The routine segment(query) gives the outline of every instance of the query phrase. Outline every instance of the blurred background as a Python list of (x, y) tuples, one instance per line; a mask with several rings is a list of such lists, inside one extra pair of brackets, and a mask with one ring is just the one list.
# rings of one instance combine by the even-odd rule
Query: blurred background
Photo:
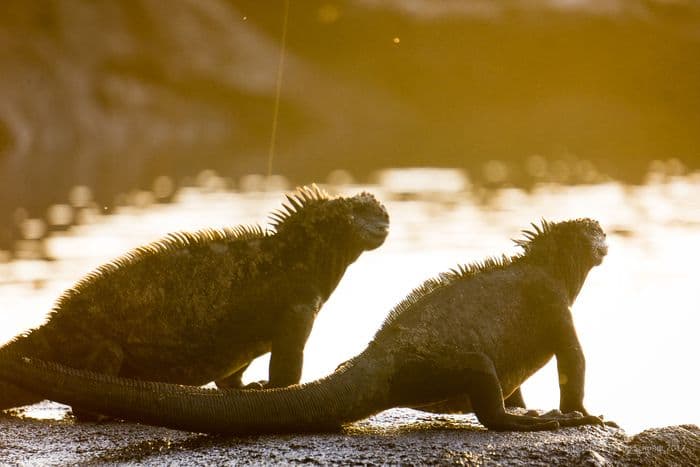
[[(700, 423), (700, 410), (690, 389), (699, 387), (697, 240), (700, 236), (700, 2), (689, 0), (400, 0), (290, 1), (287, 16), (283, 0), (34, 0), (4, 0), (0, 9), (0, 261), (0, 342), (41, 323), (59, 293), (97, 265), (170, 231), (266, 221), (266, 214), (282, 203), (281, 191), (315, 181), (331, 192), (353, 194), (367, 188), (386, 204), (392, 217), (391, 234), (382, 248), (363, 255), (350, 269), (318, 319), (307, 348), (304, 381), (322, 376), (362, 349), (393, 305), (425, 279), (460, 264), (518, 250), (508, 240), (542, 217), (554, 220), (586, 216), (599, 219), (609, 235), (610, 255), (591, 275), (573, 310), (588, 362), (587, 402), (592, 413), (603, 413), (631, 431), (672, 423)], [(525, 386), (525, 398), (533, 407), (552, 408), (558, 399), (555, 370), (551, 365)], [(250, 380), (266, 377), (264, 360), (250, 368)], [(276, 100), (284, 24), (286, 33), (279, 100)], [(277, 104), (275, 151), (269, 158)], [(51, 404), (47, 417), (64, 415)]]
[[(273, 172), (284, 175), (293, 184), (324, 180), (338, 168), (363, 181), (380, 168), (415, 166), (457, 167), (466, 170), (471, 181), (527, 187), (539, 182), (590, 183), (611, 179), (641, 184), (651, 169), (675, 175), (700, 167), (700, 3), (692, 0), (376, 0), (320, 1), (291, 1)], [(45, 218), (51, 204), (86, 204), (85, 190), (71, 191), (75, 186), (88, 187), (91, 200), (107, 212), (133, 191), (154, 189), (162, 199), (205, 169), (216, 170), (234, 188), (243, 174), (266, 173), (284, 14), (284, 1), (187, 0), (161, 1), (5, 0), (0, 19), (0, 249), (11, 250), (26, 219)]]

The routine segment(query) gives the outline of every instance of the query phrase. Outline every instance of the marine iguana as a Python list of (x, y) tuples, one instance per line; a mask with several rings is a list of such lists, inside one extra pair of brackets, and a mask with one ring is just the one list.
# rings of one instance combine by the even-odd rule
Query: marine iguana
[[(219, 387), (241, 387), (241, 375), (253, 359), (270, 351), (269, 387), (280, 387), (298, 383), (301, 373), (304, 346), (318, 311), (338, 284), (346, 269), (364, 251), (380, 247), (388, 232), (389, 219), (385, 208), (370, 194), (365, 192), (352, 197), (331, 197), (313, 184), (286, 196), (288, 203), (271, 215), (271, 229), (265, 230), (259, 226), (243, 226), (190, 233), (172, 233), (160, 240), (133, 250), (87, 275), (58, 299), (45, 324), (14, 339), (0, 350), (0, 354), (13, 353), (59, 362), (72, 367), (125, 377), (200, 386), (214, 380)], [(42, 390), (36, 387), (28, 391), (0, 382), (0, 410), (40, 401)]]
[[(93, 374), (34, 359), (1, 356), (0, 377), (56, 401), (79, 405), (132, 421), (198, 432), (239, 434), (329, 430), (392, 407), (425, 407), (458, 399), (462, 408), (469, 407), (486, 428), (496, 430), (540, 430), (584, 424), (604, 424), (601, 418), (589, 415), (584, 406), (584, 358), (569, 311), (590, 270), (601, 263), (607, 252), (605, 234), (597, 222), (586, 218), (556, 223), (544, 221), (515, 242), (524, 252), (459, 267), (423, 283), (389, 313), (388, 317), (366, 349), (325, 378), (305, 384), (266, 390), (216, 390), (146, 382)], [(515, 392), (525, 380), (553, 357), (557, 358), (560, 392), (560, 410), (545, 416), (508, 413), (503, 400)]]

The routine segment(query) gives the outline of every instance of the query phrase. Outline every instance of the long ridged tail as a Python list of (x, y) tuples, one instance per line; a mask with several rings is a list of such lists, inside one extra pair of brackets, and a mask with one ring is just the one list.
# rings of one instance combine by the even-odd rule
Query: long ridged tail
[(279, 432), (320, 431), (336, 428), (345, 423), (363, 418), (386, 408), (381, 391), (375, 386), (377, 382), (368, 380), (366, 372), (356, 365), (347, 365), (326, 378), (306, 384), (277, 389), (261, 390), (219, 390), (125, 379), (66, 367), (58, 364), (22, 357), (3, 355), (0, 362), (0, 378), (48, 399), (131, 421), (189, 431), (213, 433), (242, 434)]
[[(51, 355), (49, 346), (37, 330), (33, 330), (32, 332), (19, 336), (0, 347), (0, 364), (1, 366), (5, 355), (13, 356), (17, 354), (26, 354), (32, 356), (46, 356)], [(40, 395), (30, 393), (24, 389), (9, 383), (9, 381), (0, 381), (0, 411), (8, 409), (36, 403), (43, 399)]]

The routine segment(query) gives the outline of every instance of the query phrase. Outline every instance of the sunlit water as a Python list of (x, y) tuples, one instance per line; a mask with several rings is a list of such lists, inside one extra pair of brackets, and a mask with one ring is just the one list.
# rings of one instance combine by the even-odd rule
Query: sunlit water
[[(638, 187), (609, 184), (576, 187), (542, 186), (530, 192), (512, 189), (477, 194), (456, 184), (444, 184), (444, 192), (410, 194), (412, 182), (402, 188), (386, 179), (382, 185), (348, 185), (327, 187), (330, 191), (351, 194), (367, 188), (386, 204), (391, 216), (391, 232), (382, 248), (364, 254), (352, 265), (319, 316), (306, 348), (303, 379), (308, 381), (329, 373), (341, 362), (362, 350), (393, 306), (422, 281), (458, 264), (518, 251), (509, 239), (519, 237), (519, 230), (542, 218), (557, 220), (584, 216), (599, 219), (608, 233), (609, 254), (602, 265), (592, 271), (573, 309), (579, 335), (587, 358), (586, 406), (594, 413), (602, 413), (632, 433), (648, 427), (684, 423), (700, 423), (698, 359), (700, 355), (698, 338), (700, 291), (698, 284), (700, 224), (700, 180), (695, 176)], [(266, 215), (283, 201), (279, 191), (246, 193), (208, 192), (192, 188), (180, 190), (173, 204), (119, 209), (115, 215), (101, 217), (48, 240), (48, 252), (56, 261), (17, 261), (0, 265), (0, 342), (41, 323), (56, 297), (86, 272), (132, 247), (156, 239), (169, 231), (267, 221)], [(552, 408), (558, 404), (558, 390), (555, 366), (551, 363), (522, 386), (529, 407)], [(247, 380), (265, 379), (267, 361), (263, 357), (248, 369)]]

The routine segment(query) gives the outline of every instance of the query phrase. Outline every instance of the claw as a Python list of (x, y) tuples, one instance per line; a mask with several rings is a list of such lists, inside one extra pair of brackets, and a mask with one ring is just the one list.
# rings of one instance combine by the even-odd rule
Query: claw
[(591, 425), (604, 426), (604, 423), (602, 419), (596, 416), (592, 416), (588, 415), (590, 416), (585, 416), (565, 418), (559, 419), (561, 426), (570, 427), (576, 426)]
[(599, 417), (602, 421), (603, 420), (604, 425), (610, 427), (619, 429), (620, 427), (616, 422), (608, 420), (604, 420), (604, 416), (603, 415), (599, 415)]
[(265, 389), (269, 383), (265, 380), (261, 380), (261, 381), (252, 382), (244, 386), (243, 389), (258, 390)]
[(543, 421), (556, 421), (560, 427), (570, 427), (587, 425), (610, 426), (618, 427), (614, 422), (609, 422), (612, 424), (607, 424), (602, 417), (587, 415), (579, 411), (574, 411), (563, 413), (559, 409), (554, 409), (542, 414), (536, 410), (530, 410), (525, 414), (528, 416), (537, 418)]
[(558, 421), (554, 420), (551, 420), (541, 424), (535, 425), (532, 428), (535, 430), (555, 430), (560, 429), (561, 425)]

